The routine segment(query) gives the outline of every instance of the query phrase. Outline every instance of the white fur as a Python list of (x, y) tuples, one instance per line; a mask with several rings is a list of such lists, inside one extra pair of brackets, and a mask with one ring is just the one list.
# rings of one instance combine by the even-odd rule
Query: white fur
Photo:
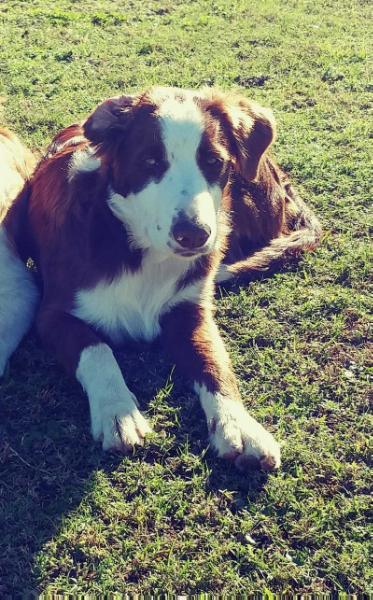
[(73, 314), (108, 335), (113, 342), (118, 343), (127, 337), (151, 341), (159, 335), (160, 331), (159, 318), (173, 306), (180, 302), (189, 300), (203, 303), (205, 290), (209, 289), (205, 280), (200, 280), (176, 292), (177, 281), (189, 270), (191, 262), (172, 256), (162, 260), (156, 255), (149, 253), (144, 259), (141, 269), (135, 273), (125, 272), (110, 283), (103, 281), (99, 282), (94, 288), (79, 290), (76, 295)]
[(209, 425), (211, 444), (220, 457), (234, 458), (235, 456), (253, 458), (259, 461), (265, 467), (269, 465), (273, 468), (278, 468), (280, 464), (280, 447), (272, 435), (248, 413), (241, 402), (225, 397), (220, 393), (210, 393), (205, 386), (195, 383), (195, 389), (198, 394)]
[[(24, 183), (24, 179), (17, 168), (17, 163), (10, 148), (6, 144), (0, 143), (0, 176), (1, 180), (0, 193), (0, 219), (1, 221), (2, 215), (6, 213), (17, 194), (21, 190)], [(20, 155), (22, 156), (22, 149), (20, 149)], [(19, 142), (12, 142), (15, 144)]]
[(4, 226), (0, 226), (0, 375), (3, 374), (7, 361), (29, 328), (35, 313), (38, 300), (38, 292), (31, 273), (13, 251), (10, 246)]
[(135, 194), (129, 194), (125, 199), (119, 194), (112, 193), (109, 199), (109, 205), (116, 216), (125, 223), (133, 239), (133, 243), (142, 248), (151, 248), (169, 255), (177, 245), (170, 234), (173, 222), (181, 211), (190, 218), (194, 218), (211, 229), (211, 235), (203, 250), (205, 252), (211, 251), (215, 243), (217, 234), (217, 215), (223, 193), (218, 185), (209, 185), (197, 162), (197, 152), (204, 129), (203, 114), (189, 94), (184, 102), (180, 102), (170, 93), (161, 89), (163, 96), (153, 98), (160, 103), (158, 112), (163, 141), (169, 166), (159, 183), (152, 181), (142, 190)]
[(117, 363), (111, 350), (107, 345), (102, 343), (94, 346), (89, 346), (82, 351), (76, 373), (76, 377), (88, 395), (90, 407), (92, 435), (96, 441), (102, 440), (104, 450), (114, 449), (119, 450), (127, 450), (137, 444), (141, 444), (146, 434), (150, 432), (151, 428), (136, 406), (136, 401), (134, 396), (127, 386)]
[[(99, 169), (101, 165), (101, 160), (94, 155), (94, 148), (88, 147), (81, 150), (78, 150), (72, 155), (69, 166), (68, 180), (71, 182), (75, 175), (82, 172), (91, 172), (95, 171)], [(67, 145), (70, 145), (71, 141), (70, 139)]]
[(229, 271), (229, 266), (223, 263), (220, 263), (215, 278), (215, 282), (219, 284), (222, 283), (230, 281), (234, 279), (234, 275)]

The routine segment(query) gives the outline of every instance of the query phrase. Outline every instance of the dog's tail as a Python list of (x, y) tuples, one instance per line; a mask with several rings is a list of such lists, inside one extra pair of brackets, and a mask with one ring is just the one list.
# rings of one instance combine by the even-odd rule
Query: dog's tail
[(239, 278), (246, 282), (257, 280), (272, 274), (284, 266), (298, 259), (303, 252), (314, 250), (320, 242), (322, 234), (322, 229), (319, 221), (313, 212), (298, 195), (291, 184), (287, 182), (284, 187), (286, 192), (286, 223), (283, 232), (278, 237), (271, 240), (269, 244), (257, 250), (246, 258), (232, 264), (221, 264), (217, 274), (216, 281), (220, 283), (226, 282), (234, 278)]

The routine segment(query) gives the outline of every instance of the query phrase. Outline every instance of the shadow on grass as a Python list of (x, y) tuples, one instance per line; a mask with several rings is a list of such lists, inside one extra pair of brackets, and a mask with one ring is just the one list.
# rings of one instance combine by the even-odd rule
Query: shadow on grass
[(60, 370), (30, 338), (22, 346), (13, 359), (8, 377), (0, 383), (0, 516), (1, 526), (0, 553), (0, 595), (31, 592), (36, 590), (37, 586), (34, 558), (46, 542), (51, 540), (66, 516), (76, 509), (90, 488), (92, 475), (98, 468), (107, 470), (114, 469), (121, 457), (104, 455), (92, 443), (89, 435), (87, 406), (77, 385), (63, 376)]
[(191, 392), (186, 399), (185, 388), (185, 381), (178, 376), (174, 376), (174, 384), (172, 396), (168, 400), (169, 404), (178, 408), (180, 424), (177, 433), (177, 446), (182, 446), (187, 440), (189, 452), (199, 456), (203, 455), (203, 459), (206, 463), (210, 474), (204, 491), (216, 493), (222, 490), (234, 491), (234, 501), (232, 508), (237, 510), (246, 506), (248, 498), (251, 503), (256, 499), (266, 482), (268, 478), (267, 474), (254, 469), (243, 472), (238, 471), (232, 463), (218, 458), (212, 450), (208, 448), (208, 434), (205, 416), (196, 395)]
[[(40, 565), (35, 559), (47, 542), (51, 542), (64, 523), (93, 489), (95, 473), (99, 470), (110, 475), (119, 465), (122, 457), (103, 453), (98, 445), (93, 443), (90, 435), (88, 405), (78, 384), (65, 376), (59, 366), (40, 347), (31, 336), (13, 358), (9, 375), (0, 384), (0, 467), (0, 595), (39, 591)], [(207, 432), (204, 415), (196, 398), (185, 392), (185, 381), (175, 376), (172, 393), (160, 403), (178, 416), (168, 429), (175, 437), (176, 443), (167, 449), (149, 446), (146, 450), (139, 449), (134, 459), (154, 464), (180, 454), (180, 449), (187, 447), (189, 452), (200, 458), (207, 448)], [(129, 386), (138, 397), (142, 409), (147, 409), (149, 404), (166, 382), (171, 370), (170, 364), (156, 348), (140, 348), (119, 353), (118, 358)], [(206, 492), (217, 492), (221, 489), (235, 491), (234, 511), (246, 505), (248, 496), (253, 501), (265, 482), (265, 476), (257, 473), (239, 474), (231, 464), (218, 460), (208, 451), (204, 457), (211, 473), (206, 482)], [(154, 402), (154, 416), (160, 407)], [(48, 564), (48, 577), (54, 578)], [(56, 575), (60, 567), (56, 563)], [(183, 472), (174, 475), (183, 477)]]

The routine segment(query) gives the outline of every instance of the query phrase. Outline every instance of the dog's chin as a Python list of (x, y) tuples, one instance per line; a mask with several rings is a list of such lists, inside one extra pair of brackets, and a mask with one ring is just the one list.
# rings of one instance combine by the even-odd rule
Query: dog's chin
[(168, 246), (173, 255), (185, 260), (193, 260), (203, 256), (209, 254), (214, 250), (215, 242), (210, 242), (210, 241), (202, 247), (194, 249), (189, 249), (174, 245), (172, 242), (168, 242)]
[(173, 253), (175, 256), (181, 259), (188, 260), (192, 260), (202, 256), (202, 252), (182, 251), (175, 250)]
[(210, 253), (213, 249), (209, 246), (207, 247), (202, 249), (190, 250), (171, 247), (173, 255), (181, 259), (188, 260), (193, 260)]

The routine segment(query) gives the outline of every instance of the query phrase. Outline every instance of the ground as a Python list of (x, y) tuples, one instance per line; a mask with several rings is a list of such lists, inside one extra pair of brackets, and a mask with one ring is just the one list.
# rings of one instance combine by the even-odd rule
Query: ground
[(103, 454), (90, 437), (87, 401), (77, 383), (65, 376), (55, 360), (40, 347), (34, 333), (27, 338), (11, 360), (9, 371), (0, 384), (0, 595), (30, 591), (220, 593), (314, 591), (363, 592), (369, 590), (369, 538), (367, 530), (370, 483), (368, 465), (368, 366), (369, 265), (368, 220), (370, 181), (368, 146), (368, 113), (372, 88), (367, 81), (371, 3), (361, 0), (188, 0), (110, 0), (31, 0), (0, 3), (0, 95), (6, 97), (2, 120), (34, 148), (44, 146), (58, 129), (82, 118), (103, 98), (158, 83), (188, 87), (212, 85), (235, 90), (273, 108), (280, 128), (274, 153), (322, 220), (325, 235), (321, 247), (293, 269), (249, 286), (217, 293), (217, 318), (232, 358), (247, 407), (283, 444), (283, 466), (277, 474), (239, 474), (208, 451), (206, 425), (196, 399), (159, 351), (143, 347), (118, 354), (126, 379), (158, 434), (133, 456), (122, 458)]

